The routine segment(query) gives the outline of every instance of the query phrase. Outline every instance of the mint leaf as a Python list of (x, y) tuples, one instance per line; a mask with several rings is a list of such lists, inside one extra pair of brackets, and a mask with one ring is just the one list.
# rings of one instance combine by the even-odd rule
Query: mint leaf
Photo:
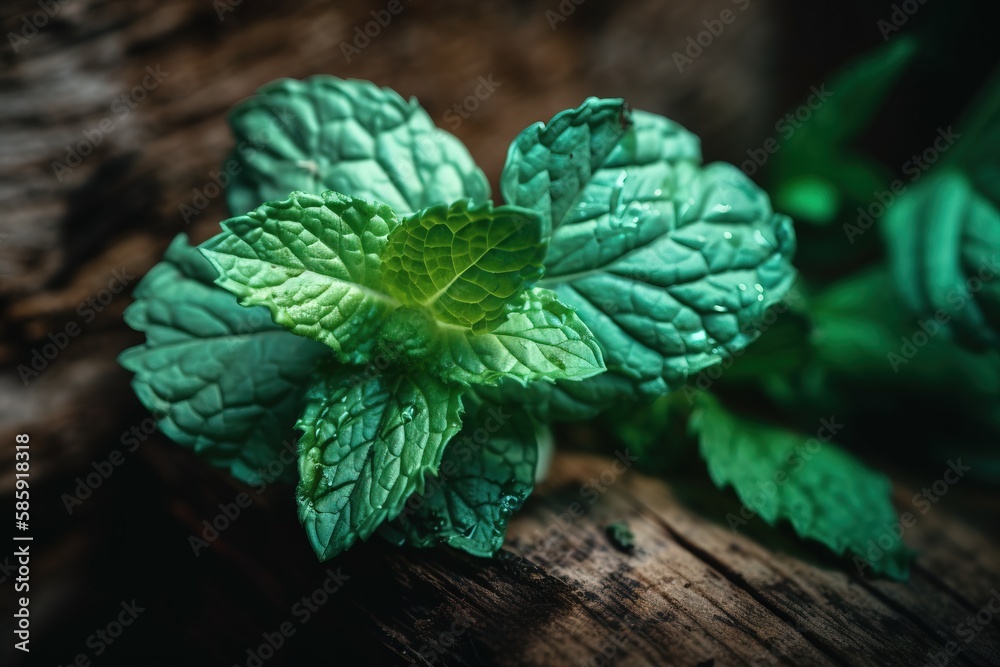
[[(533, 489), (538, 455), (534, 425), (526, 413), (478, 405), (466, 415), (463, 429), (446, 447), (438, 476), (430, 479), (424, 493), (410, 497), (402, 513), (391, 527), (400, 532), (410, 544), (424, 548), (442, 544), (461, 549), (475, 556), (490, 557), (502, 547), (509, 517), (519, 509)], [(484, 443), (477, 432), (489, 433)]]
[(791, 285), (795, 274), (790, 261), (795, 245), (790, 219), (773, 213), (766, 195), (734, 166), (718, 164), (701, 169), (698, 139), (669, 119), (643, 112), (629, 112), (621, 101), (591, 99), (579, 108), (558, 114), (547, 126), (535, 125), (521, 134), (512, 147), (501, 179), (504, 196), (513, 203), (550, 204), (553, 230), (541, 285), (556, 292), (560, 301), (573, 308), (601, 343), (608, 372), (573, 387), (542, 387), (534, 393), (560, 394), (539, 399), (543, 406), (561, 405), (559, 412), (587, 417), (609, 404), (589, 406), (589, 400), (653, 398), (681, 387), (689, 376), (744, 348), (757, 336), (756, 321)]
[(605, 369), (601, 350), (593, 335), (572, 309), (559, 302), (552, 291), (536, 288), (523, 293), (515, 304), (516, 308), (506, 321), (490, 333), (480, 334), (445, 328), (440, 333), (443, 343), (438, 371), (442, 376), (464, 384), (495, 384), (505, 377), (513, 378), (522, 385), (539, 380), (580, 380), (600, 373)]
[[(855, 564), (863, 570), (868, 568), (897, 580), (904, 580), (908, 577), (911, 552), (899, 538), (884, 528), (899, 521), (891, 502), (891, 484), (885, 476), (872, 471), (855, 458), (834, 445), (777, 428), (741, 420), (727, 412), (716, 400), (703, 393), (689, 423), (691, 431), (698, 434), (701, 453), (707, 463), (710, 476), (718, 487), (732, 486), (747, 508), (772, 526), (780, 519), (788, 520), (800, 537), (818, 540), (839, 555), (849, 552), (855, 556)], [(729, 515), (730, 526), (737, 527), (747, 520), (742, 516)], [(882, 554), (876, 559), (869, 551), (872, 540), (878, 543)], [(885, 539), (891, 540), (890, 547), (884, 548)]]
[(506, 406), (516, 406), (528, 411), (534, 419), (543, 423), (580, 421), (592, 418), (633, 396), (635, 391), (633, 381), (617, 373), (605, 372), (593, 378), (572, 382), (558, 381), (554, 384), (546, 382), (533, 382), (526, 386), (513, 379), (506, 379), (496, 386), (481, 385), (476, 388), (476, 392), (490, 402)]
[(298, 516), (319, 559), (326, 561), (351, 546), (358, 539), (366, 540), (384, 520), (396, 518), (410, 494), (423, 492), (426, 475), (437, 471), (446, 444), (461, 427), (461, 390), (425, 374), (383, 374), (372, 377), (351, 377), (356, 369), (340, 366), (326, 369), (306, 394), (306, 406), (296, 426), (303, 434), (299, 441), (299, 462), (300, 480), (297, 492)]
[(238, 166), (226, 191), (230, 209), (234, 216), (253, 209), (267, 201), (283, 199), (292, 191), (321, 192), (331, 190), (385, 203), (402, 216), (441, 202), (469, 198), (481, 202), (489, 197), (489, 183), (459, 140), (434, 126), (433, 121), (415, 100), (405, 101), (397, 93), (365, 81), (346, 80), (320, 75), (303, 80), (281, 79), (261, 88), (256, 95), (235, 107), (229, 118), (237, 145), (230, 157)]
[[(674, 165), (681, 162), (696, 164), (701, 160), (699, 139), (666, 118), (640, 111), (629, 111), (623, 100), (590, 98), (578, 108), (559, 112), (548, 124), (536, 123), (525, 130), (512, 142), (501, 178), (501, 190), (506, 202), (548, 213), (553, 229), (566, 225), (577, 225), (570, 234), (563, 233), (563, 247), (551, 249), (556, 256), (591, 248), (600, 243), (596, 227), (618, 210), (614, 203), (623, 198), (641, 208), (640, 192), (651, 197), (657, 189), (674, 188), (676, 179)], [(572, 248), (566, 242), (571, 239), (576, 242)]]
[(263, 305), (271, 311), (274, 321), (296, 334), (319, 341), (333, 348), (344, 363), (362, 363), (370, 355), (379, 321), (398, 303), (381, 289), (381, 258), (390, 232), (398, 222), (387, 206), (331, 192), (315, 195), (296, 192), (283, 201), (270, 202), (245, 215), (222, 222), (225, 231), (200, 246), (203, 253), (221, 273), (216, 283), (237, 295), (243, 305)]
[(732, 165), (714, 164), (692, 174), (678, 190), (653, 190), (637, 209), (634, 200), (623, 197), (614, 200), (615, 213), (592, 223), (565, 224), (554, 231), (545, 279), (539, 284), (554, 290), (562, 302), (574, 308), (602, 344), (608, 372), (589, 382), (610, 383), (615, 375), (628, 379), (634, 397), (653, 398), (681, 387), (692, 374), (716, 364), (748, 346), (759, 334), (757, 326), (766, 310), (786, 293), (796, 277), (790, 260), (796, 244), (789, 218), (772, 213), (767, 196)]
[(510, 303), (526, 287), (541, 277), (547, 236), (536, 214), (529, 210), (506, 206), (494, 208), (490, 202), (476, 205), (464, 200), (448, 205), (442, 204), (425, 209), (405, 219), (392, 232), (383, 257), (385, 289), (401, 302), (431, 309), (437, 320), (481, 333), (494, 329), (506, 319)]
[(884, 222), (884, 236), (888, 245), (890, 266), (897, 286), (909, 307), (921, 317), (932, 317), (938, 325), (950, 327), (962, 341), (973, 347), (1000, 346), (1000, 285), (993, 279), (1000, 270), (1000, 213), (996, 206), (976, 191), (967, 176), (956, 170), (947, 168), (927, 177), (905, 194), (889, 209)]
[[(242, 308), (231, 294), (213, 285), (216, 272), (181, 233), (171, 244), (162, 262), (153, 267), (135, 288), (136, 302), (125, 311), (124, 318), (131, 327), (146, 334), (146, 343), (122, 352), (118, 363), (136, 374), (132, 384), (141, 402), (158, 417), (160, 430), (176, 442), (190, 448), (211, 463), (228, 468), (237, 479), (251, 484), (260, 482), (259, 472), (278, 459), (280, 444), (291, 435), (291, 427), (300, 410), (306, 383), (317, 361), (330, 356), (329, 348), (293, 335), (273, 323), (266, 308)], [(285, 466), (279, 477), (286, 482), (294, 479), (294, 466)]]

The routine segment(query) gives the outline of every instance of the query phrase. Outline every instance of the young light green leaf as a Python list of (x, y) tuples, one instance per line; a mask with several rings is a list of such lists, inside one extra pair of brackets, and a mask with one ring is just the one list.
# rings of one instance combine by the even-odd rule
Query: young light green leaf
[[(425, 491), (410, 498), (401, 514), (392, 525), (412, 545), (425, 548), (443, 543), (476, 556), (491, 557), (502, 547), (509, 518), (522, 504), (534, 487), (538, 450), (533, 422), (525, 412), (478, 405), (465, 416), (463, 429), (446, 447), (438, 476), (429, 480)], [(488, 433), (484, 442), (477, 432)]]
[(396, 518), (410, 494), (424, 492), (426, 475), (436, 473), (446, 444), (461, 429), (461, 389), (424, 374), (381, 374), (373, 376), (352, 377), (353, 368), (340, 366), (323, 369), (317, 382), (307, 392), (305, 409), (296, 426), (303, 434), (299, 441), (299, 462), (300, 480), (297, 492), (298, 513), (310, 543), (320, 560), (327, 560), (351, 546), (357, 539), (366, 540), (384, 520)]
[(516, 303), (516, 308), (505, 322), (490, 333), (479, 334), (453, 329), (441, 329), (440, 334), (443, 343), (439, 359), (438, 371), (442, 376), (464, 384), (496, 384), (503, 378), (511, 378), (523, 385), (539, 380), (581, 380), (602, 372), (605, 367), (601, 350), (593, 335), (572, 309), (559, 302), (552, 291), (535, 288), (521, 294)]
[[(598, 224), (609, 215), (609, 203), (623, 196), (641, 206), (641, 199), (635, 194), (641, 191), (651, 197), (655, 191), (676, 188), (674, 165), (681, 162), (696, 164), (701, 160), (699, 139), (665, 117), (639, 111), (631, 112), (621, 99), (588, 98), (579, 108), (563, 111), (552, 118), (548, 124), (536, 123), (525, 130), (512, 142), (501, 178), (501, 190), (506, 202), (534, 209), (547, 214), (553, 229), (566, 225)], [(582, 237), (584, 227), (578, 227), (576, 239), (583, 245), (596, 242)]]
[(331, 192), (315, 195), (296, 192), (283, 201), (269, 202), (246, 215), (222, 222), (225, 231), (199, 247), (220, 273), (217, 284), (237, 295), (242, 305), (263, 305), (271, 311), (274, 321), (298, 335), (322, 342), (335, 350), (342, 362), (361, 363), (367, 359), (374, 344), (374, 333), (385, 314), (398, 303), (382, 290), (381, 255), (397, 219), (387, 206)]
[(973, 346), (1000, 346), (1000, 281), (995, 280), (1000, 269), (1000, 213), (996, 206), (978, 193), (964, 174), (953, 169), (946, 169), (929, 176), (902, 196), (888, 211), (883, 226), (891, 267), (898, 289), (911, 309), (923, 317), (933, 317), (942, 326), (947, 325), (965, 342)]
[(449, 205), (442, 204), (425, 209), (405, 219), (392, 231), (383, 259), (384, 289), (403, 303), (422, 306), (431, 310), (437, 320), (481, 333), (494, 329), (505, 321), (511, 305), (523, 290), (541, 277), (547, 237), (536, 213), (509, 205), (495, 208), (488, 202), (476, 206), (465, 200)]
[(489, 183), (458, 138), (435, 127), (433, 121), (415, 100), (405, 101), (396, 93), (366, 81), (348, 80), (322, 75), (302, 80), (282, 79), (268, 84), (233, 110), (229, 119), (237, 144), (230, 158), (236, 164), (227, 193), (230, 210), (236, 216), (267, 202), (285, 198), (291, 191), (320, 192), (331, 190), (385, 203), (402, 216), (438, 203), (468, 198), (481, 202), (489, 198)]
[[(763, 313), (782, 298), (794, 282), (795, 272), (791, 262), (796, 243), (790, 219), (772, 212), (767, 196), (736, 168), (726, 164), (714, 164), (701, 169), (679, 166), (677, 171), (691, 171), (679, 189), (635, 190), (604, 203), (610, 213), (591, 220), (563, 224), (554, 231), (542, 286), (552, 289), (563, 303), (573, 307), (602, 344), (608, 372), (586, 382), (606, 385), (604, 389), (565, 388), (571, 392), (610, 394), (611, 384), (631, 390), (620, 398), (654, 398), (681, 387), (690, 376), (747, 347), (758, 335)], [(627, 378), (627, 385), (616, 380), (616, 376)]]
[[(891, 484), (886, 477), (871, 470), (856, 459), (834, 445), (769, 426), (743, 421), (728, 412), (716, 401), (703, 393), (690, 422), (690, 429), (698, 434), (701, 452), (714, 483), (721, 488), (731, 485), (747, 508), (771, 525), (782, 519), (789, 521), (799, 536), (819, 541), (839, 555), (849, 551), (860, 571), (871, 570), (898, 580), (907, 579), (912, 553), (897, 535), (885, 528), (897, 523), (898, 517), (891, 503)], [(730, 524), (735, 529), (747, 520), (742, 514), (729, 516)], [(832, 434), (827, 430), (820, 429), (828, 442)], [(885, 549), (884, 540), (890, 540), (890, 546)]]
[(133, 386), (141, 402), (158, 418), (161, 432), (216, 465), (228, 467), (236, 478), (251, 485), (276, 474), (284, 481), (294, 481), (294, 468), (279, 457), (282, 441), (291, 442), (291, 428), (300, 410), (305, 386), (317, 361), (330, 357), (330, 350), (321, 344), (291, 334), (274, 323), (266, 309), (241, 307), (233, 295), (213, 285), (216, 272), (182, 234), (173, 240), (162, 261), (150, 270), (134, 291), (136, 302), (125, 311), (124, 320), (133, 328), (146, 334), (145, 344), (123, 351), (118, 362), (134, 373)]

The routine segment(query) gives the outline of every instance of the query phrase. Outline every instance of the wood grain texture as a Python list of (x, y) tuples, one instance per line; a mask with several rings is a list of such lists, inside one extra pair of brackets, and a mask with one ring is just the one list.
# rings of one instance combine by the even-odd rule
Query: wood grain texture
[[(596, 497), (580, 487), (610, 469), (611, 460), (581, 455), (560, 455), (550, 478), (512, 523), (507, 548), (497, 560), (478, 560), (453, 551), (400, 550), (375, 540), (328, 564), (317, 564), (295, 520), (291, 488), (247, 489), (154, 432), (114, 357), (142, 338), (120, 320), (132, 288), (179, 231), (203, 241), (227, 215), (222, 196), (212, 196), (202, 212), (186, 222), (180, 208), (206, 189), (233, 144), (224, 117), (228, 108), (271, 79), (325, 73), (368, 79), (418, 98), (438, 124), (460, 136), (495, 185), (508, 143), (522, 128), (593, 95), (623, 96), (635, 106), (668, 115), (702, 135), (707, 156), (735, 161), (765, 138), (789, 100), (776, 98), (775, 0), (758, 0), (688, 72), (677, 72), (671, 54), (731, 2), (585, 2), (553, 30), (544, 13), (560, 7), (554, 2), (414, 2), (349, 63), (340, 48), (385, 2), (241, 2), (220, 16), (211, 2), (66, 0), (26, 44), (0, 51), (0, 420), (0, 445), (19, 433), (32, 434), (35, 555), (32, 565), (35, 664), (70, 664), (78, 653), (93, 656), (86, 639), (114, 618), (122, 602), (135, 600), (145, 611), (95, 665), (243, 665), (286, 622), (294, 631), (264, 664), (577, 665), (921, 665), (985, 604), (1000, 581), (1000, 546), (995, 535), (955, 517), (959, 506), (943, 504), (923, 517), (906, 538), (922, 552), (909, 585), (860, 579), (849, 564), (759, 525), (734, 534), (723, 522), (729, 498), (627, 472)], [(996, 621), (966, 643), (952, 665), (1000, 665)], [(444, 115), (490, 74), (503, 85), (455, 128)], [(75, 324), (81, 330), (37, 376), (17, 372), (58, 333)], [(208, 546), (195, 550), (190, 541), (245, 493), (250, 502)], [(331, 570), (349, 576), (341, 589), (304, 618), (302, 598), (315, 592)], [(4, 2), (2, 34), (17, 32), (40, 8), (31, 0)], [(636, 534), (637, 549), (628, 555), (608, 543), (603, 527), (624, 519)], [(77, 504), (68, 500), (117, 450), (124, 459)], [(13, 450), (0, 446), (0, 505), (10, 506)], [(0, 601), (12, 598), (12, 557), (0, 548)], [(115, 271), (136, 277), (104, 305), (90, 301), (108, 288)], [(100, 129), (91, 152), (73, 167), (66, 156)], [(156, 68), (168, 74), (139, 97), (135, 89)], [(17, 665), (5, 640), (0, 663)], [(586, 513), (560, 520), (576, 502)], [(141, 442), (135, 451), (126, 444), (136, 428)], [(899, 488), (899, 507), (913, 495)], [(6, 610), (0, 628), (9, 637)]]
[[(558, 454), (550, 476), (511, 523), (506, 547), (495, 560), (477, 559), (453, 550), (398, 549), (376, 538), (329, 563), (318, 564), (294, 520), (291, 487), (275, 486), (258, 493), (199, 463), (190, 454), (155, 435), (70, 517), (58, 505), (59, 492), (72, 490), (73, 480), (64, 478), (42, 492), (53, 500), (41, 539), (50, 545), (36, 575), (46, 588), (59, 585), (60, 596), (40, 600), (40, 617), (66, 620), (51, 627), (81, 647), (84, 639), (118, 601), (136, 598), (148, 609), (148, 624), (125, 636), (117, 655), (150, 660), (149, 645), (173, 661), (198, 650), (201, 664), (246, 664), (247, 655), (287, 621), (296, 632), (267, 664), (296, 665), (337, 646), (374, 664), (472, 665), (923, 665), (950, 640), (963, 650), (949, 665), (994, 665), (1000, 658), (1000, 624), (989, 624), (966, 643), (957, 628), (984, 607), (1000, 579), (996, 537), (962, 521), (946, 506), (937, 507), (909, 530), (907, 541), (923, 547), (910, 582), (904, 584), (861, 578), (851, 564), (769, 529), (757, 531), (761, 538), (730, 530), (723, 520), (735, 501), (724, 496), (710, 508), (690, 498), (702, 482), (672, 484), (631, 470), (617, 475), (613, 459), (581, 454)], [(346, 583), (303, 622), (296, 604), (315, 593), (331, 573), (347, 576)], [(603, 527), (624, 520), (635, 534), (636, 549), (624, 553), (608, 540)], [(213, 540), (204, 527), (240, 499), (245, 492), (251, 501)], [(194, 554), (192, 537), (211, 538)], [(68, 661), (71, 643), (52, 657)], [(170, 628), (170, 647), (162, 647), (164, 627)], [(613, 480), (595, 494), (592, 482)], [(84, 619), (78, 612), (90, 603), (95, 609)], [(983, 557), (972, 559), (964, 547), (971, 547)]]

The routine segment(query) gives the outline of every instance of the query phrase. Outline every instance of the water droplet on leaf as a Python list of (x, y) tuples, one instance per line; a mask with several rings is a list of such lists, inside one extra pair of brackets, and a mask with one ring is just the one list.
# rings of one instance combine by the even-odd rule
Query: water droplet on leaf
[(411, 404), (407, 404), (401, 411), (401, 417), (404, 423), (408, 423), (412, 421), (414, 417), (415, 407)]

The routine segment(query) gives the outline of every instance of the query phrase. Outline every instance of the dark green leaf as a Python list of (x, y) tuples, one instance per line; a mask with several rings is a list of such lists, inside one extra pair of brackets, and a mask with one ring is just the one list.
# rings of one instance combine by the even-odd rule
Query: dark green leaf
[(1000, 211), (988, 200), (975, 191), (966, 175), (953, 169), (945, 169), (927, 177), (900, 198), (885, 216), (883, 228), (889, 251), (890, 264), (898, 288), (913, 311), (943, 327), (950, 327), (964, 341), (974, 346), (1000, 346), (1000, 281), (996, 280), (1000, 267)]
[(333, 366), (325, 369), (306, 395), (306, 407), (296, 426), (303, 434), (299, 441), (299, 462), (300, 480), (297, 492), (298, 513), (310, 543), (320, 560), (327, 560), (348, 548), (358, 539), (366, 540), (384, 521), (397, 517), (409, 495), (425, 490), (425, 476), (437, 472), (446, 443), (461, 429), (461, 390), (427, 375), (387, 373), (358, 377), (351, 367)]
[(502, 547), (508, 520), (533, 490), (538, 455), (534, 426), (527, 414), (521, 411), (477, 405), (466, 415), (464, 428), (446, 448), (438, 477), (429, 481), (425, 492), (411, 497), (394, 525), (413, 546), (424, 547), (446, 544), (477, 556), (490, 557)]
[[(708, 395), (702, 395), (690, 423), (691, 430), (698, 434), (701, 452), (713, 481), (718, 487), (732, 486), (752, 516), (758, 515), (771, 526), (780, 520), (787, 520), (801, 537), (818, 540), (839, 555), (849, 553), (856, 557), (855, 563), (864, 572), (868, 568), (897, 580), (908, 578), (911, 553), (892, 528), (899, 520), (891, 501), (891, 484), (886, 477), (869, 469), (855, 458), (832, 444), (766, 425), (744, 421), (733, 416)], [(748, 520), (742, 510), (740, 516), (730, 515), (730, 525), (735, 528)]]
[[(141, 402), (159, 418), (159, 426), (163, 433), (215, 464), (228, 467), (236, 478), (248, 483), (259, 483), (261, 470), (276, 462), (283, 442), (291, 436), (291, 428), (299, 412), (306, 383), (318, 360), (331, 357), (328, 347), (291, 334), (272, 322), (267, 309), (241, 307), (233, 295), (212, 284), (216, 274), (210, 264), (180, 235), (172, 242), (163, 259), (141, 280), (134, 293), (136, 302), (125, 311), (125, 321), (133, 328), (146, 333), (146, 344), (124, 351), (118, 361), (136, 374), (132, 384)], [(294, 480), (294, 466), (281, 465), (280, 478), (288, 482)]]
[(366, 81), (348, 80), (322, 75), (303, 80), (281, 79), (262, 87), (256, 95), (235, 107), (229, 118), (237, 144), (231, 158), (238, 166), (226, 191), (231, 213), (237, 216), (268, 201), (283, 199), (292, 191), (318, 193), (330, 190), (385, 203), (402, 216), (442, 202), (469, 198), (481, 202), (489, 197), (489, 184), (462, 144), (455, 137), (439, 129), (415, 100), (405, 101), (395, 92)]

